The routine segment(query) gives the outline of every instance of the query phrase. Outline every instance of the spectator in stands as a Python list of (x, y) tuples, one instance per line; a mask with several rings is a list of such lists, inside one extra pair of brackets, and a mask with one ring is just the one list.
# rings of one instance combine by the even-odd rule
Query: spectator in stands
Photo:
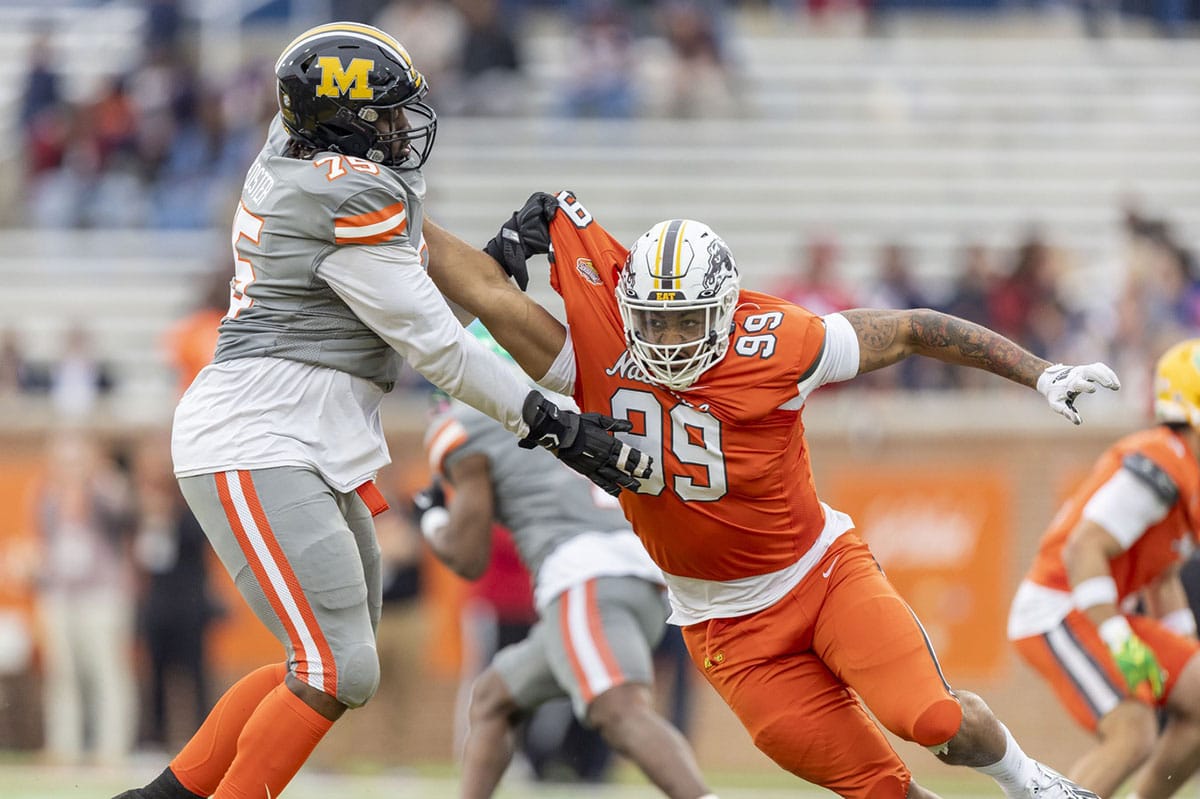
[(636, 60), (633, 50), (633, 35), (627, 16), (621, 13), (614, 0), (585, 0), (579, 14), (576, 40), (571, 47), (573, 63), (563, 97), (563, 111), (567, 116), (589, 118), (627, 118), (635, 115), (639, 99), (635, 87)]
[(500, 14), (498, 0), (459, 0), (465, 21), (465, 30), (458, 59), (460, 81), (451, 109), (459, 113), (471, 115), (510, 115), (521, 112), (527, 94), (524, 90), (523, 59), (515, 32)]
[(177, 375), (178, 394), (182, 395), (202, 368), (208, 365), (215, 353), (220, 323), (228, 310), (230, 299), (230, 281), (228, 268), (222, 260), (205, 279), (202, 301), (199, 307), (171, 327), (166, 336), (166, 348)]
[[(988, 299), (992, 292), (993, 268), (990, 253), (984, 245), (976, 242), (967, 244), (961, 252), (959, 265), (955, 269), (956, 278), (949, 296), (941, 309), (947, 313), (994, 329), (995, 324), (991, 317)], [(966, 370), (947, 368), (942, 371), (938, 384), (955, 388), (980, 387), (987, 383), (986, 378), (975, 370)]]
[(1057, 279), (1056, 253), (1039, 231), (1031, 231), (1017, 248), (1013, 270), (1006, 276), (994, 282), (988, 300), (989, 313), (996, 330), (1016, 340), (1023, 341), (1030, 350), (1040, 357), (1047, 357), (1063, 340), (1066, 330), (1065, 310), (1060, 300)]
[(0, 332), (0, 397), (24, 394), (41, 393), (49, 389), (49, 378), (45, 371), (27, 359), (21, 345), (18, 332), (13, 329), (5, 329)]
[(466, 32), (466, 21), (462, 12), (451, 0), (391, 0), (374, 19), (375, 26), (410, 43), (409, 52), (415, 62), (420, 64), (432, 90), (445, 99), (453, 95), (459, 78), (459, 63), (464, 51)]
[(127, 482), (97, 439), (82, 430), (60, 432), (48, 445), (48, 465), (35, 498), (33, 525), (39, 553), (36, 570), (36, 607), (41, 629), (46, 753), (54, 762), (77, 763), (85, 756), (85, 729), (90, 729), (91, 752), (100, 763), (118, 763), (132, 750), (136, 704), (132, 663), (134, 603), (128, 543), (131, 504)]
[[(879, 255), (880, 260), (875, 280), (864, 290), (862, 306), (872, 308), (892, 308), (911, 309), (927, 307), (931, 305), (926, 295), (918, 286), (912, 270), (910, 251), (898, 241), (888, 241), (881, 247)], [(914, 390), (937, 382), (936, 376), (945, 371), (945, 364), (927, 359), (907, 359), (890, 370), (881, 370), (865, 376), (869, 385), (875, 388), (887, 387)]]
[(846, 310), (860, 305), (853, 293), (844, 283), (839, 273), (840, 263), (840, 249), (835, 239), (825, 235), (813, 235), (798, 250), (794, 265), (789, 275), (773, 289), (771, 293), (820, 315)]
[(57, 413), (65, 419), (80, 419), (88, 416), (97, 409), (100, 399), (112, 391), (115, 384), (110, 367), (94, 353), (92, 335), (81, 323), (74, 323), (66, 330), (63, 351), (50, 367), (50, 386), (52, 403)]
[(732, 116), (743, 109), (736, 91), (727, 56), (718, 37), (715, 18), (710, 8), (697, 0), (670, 0), (661, 7), (659, 13), (661, 31), (669, 49), (670, 57), (666, 87), (660, 110), (665, 115), (678, 118)]
[(227, 214), (231, 198), (235, 196), (249, 160), (233, 143), (227, 133), (220, 96), (214, 92), (181, 96), (174, 111), (173, 135), (155, 177), (152, 224), (157, 227), (174, 228), (206, 228)]
[(42, 113), (54, 108), (63, 102), (60, 85), (60, 78), (53, 66), (55, 58), (51, 31), (47, 29), (38, 32), (31, 41), (29, 53), (29, 64), (26, 71), (25, 84), (22, 94), (19, 120), (23, 129), (27, 132)]
[[(133, 560), (139, 576), (138, 628), (148, 657), (149, 724), (142, 741), (162, 750), (171, 746), (169, 718), (181, 713), (187, 721), (173, 726), (189, 731), (201, 723), (211, 707), (208, 630), (222, 612), (209, 590), (208, 575), (209, 551), (203, 530), (185, 503), (172, 473), (168, 437), (153, 434), (140, 443), (133, 462), (134, 512)], [(184, 687), (187, 702), (171, 701), (176, 697), (175, 687)]]

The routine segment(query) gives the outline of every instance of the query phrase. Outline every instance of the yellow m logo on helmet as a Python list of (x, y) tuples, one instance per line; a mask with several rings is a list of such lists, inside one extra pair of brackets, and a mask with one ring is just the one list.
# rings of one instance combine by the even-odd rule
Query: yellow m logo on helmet
[(336, 97), (342, 95), (348, 95), (349, 99), (358, 100), (374, 100), (374, 92), (369, 82), (369, 73), (374, 67), (374, 60), (353, 57), (348, 66), (344, 66), (340, 58), (333, 56), (323, 56), (318, 58), (318, 66), (322, 71), (322, 79), (316, 90), (316, 96)]

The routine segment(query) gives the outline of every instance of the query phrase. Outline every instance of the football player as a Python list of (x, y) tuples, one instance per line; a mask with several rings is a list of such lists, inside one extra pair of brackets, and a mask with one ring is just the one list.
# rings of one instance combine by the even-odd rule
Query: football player
[(426, 272), (427, 263), (485, 298), (482, 317), (495, 329), (521, 329), (514, 356), (533, 376), (561, 384), (551, 366), (567, 341), (561, 324), (520, 292), (486, 255), (459, 265), (446, 245), (454, 238), (441, 230), (438, 245), (426, 246), (422, 165), (430, 153), (438, 120), (424, 99), (429, 86), (399, 42), (382, 30), (350, 21), (312, 27), (286, 46), (275, 66), (280, 114), (272, 121), (264, 147), (248, 170), (232, 230), (235, 267), (229, 310), (220, 327), (216, 354), (181, 399), (174, 418), (172, 451), (181, 489), (212, 545), (249, 605), (286, 648), (286, 661), (248, 674), (224, 695), (196, 734), (154, 782), (123, 797), (278, 796), (337, 718), (371, 699), (380, 677), (374, 634), (381, 607), (380, 554), (371, 517), (387, 507), (371, 480), (389, 458), (380, 419), (380, 401), (396, 380), (401, 357), (433, 383), (495, 418), (529, 446), (543, 444), (610, 493), (637, 485), (634, 475), (647, 472), (641, 455), (611, 437), (617, 422), (558, 409), (464, 331)]
[(636, 428), (622, 437), (656, 458), (652, 475), (620, 499), (627, 516), (668, 583), (673, 623), (681, 625), (693, 662), (749, 730), (756, 745), (786, 770), (846, 797), (925, 797), (933, 794), (918, 785), (866, 710), (898, 737), (924, 745), (946, 763), (970, 766), (993, 777), (1009, 797), (1095, 797), (1026, 755), (978, 695), (949, 687), (922, 626), (876, 564), (848, 517), (818, 500), (800, 418), (807, 395), (822, 384), (843, 381), (916, 355), (986, 370), (1041, 392), (1054, 410), (1079, 424), (1074, 403), (1079, 393), (1118, 388), (1118, 378), (1103, 364), (1076, 366), (1048, 363), (987, 328), (931, 310), (851, 310), (822, 316), (768, 295), (742, 289), (732, 252), (714, 231), (700, 222), (677, 218), (656, 224), (626, 250), (571, 193), (534, 194), (488, 246), (515, 276), (525, 273), (526, 255), (552, 251), (551, 283), (563, 298), (573, 340), (576, 380), (571, 390), (580, 407), (629, 420)]
[[(440, 481), (416, 497), (422, 511), (420, 527), (435, 554), (462, 578), (479, 579), (490, 559), (493, 520), (507, 528), (534, 580), (535, 603), (541, 619), (525, 639), (500, 651), (472, 686), (459, 795), (462, 799), (491, 798), (513, 754), (515, 726), (538, 706), (554, 697), (569, 696), (578, 719), (598, 730), (613, 749), (631, 759), (671, 799), (715, 799), (705, 785), (686, 739), (654, 710), (651, 689), (653, 678), (652, 650), (664, 634), (666, 615), (663, 579), (612, 497), (560, 466), (548, 452), (512, 447), (511, 436), (496, 421), (455, 400), (433, 419), (425, 440), (432, 472), (452, 487), (448, 504)], [(486, 329), (477, 321), (468, 329), (502, 353)]]
[[(1071, 777), (1111, 796), (1137, 770), (1134, 792), (1138, 799), (1158, 799), (1174, 794), (1200, 766), (1200, 666), (1195, 619), (1178, 575), (1182, 564), (1195, 549), (1200, 508), (1200, 338), (1173, 345), (1158, 361), (1155, 371), (1154, 427), (1120, 438), (1101, 457), (1055, 517), (1041, 541), (1035, 560), (1012, 603), (1007, 634), (1022, 657), (1047, 680), (1069, 713), (1099, 740), (1069, 771)], [(1124, 609), (1141, 597), (1147, 614), (1131, 614)], [(1159, 710), (1165, 711), (1166, 724), (1159, 735)]]

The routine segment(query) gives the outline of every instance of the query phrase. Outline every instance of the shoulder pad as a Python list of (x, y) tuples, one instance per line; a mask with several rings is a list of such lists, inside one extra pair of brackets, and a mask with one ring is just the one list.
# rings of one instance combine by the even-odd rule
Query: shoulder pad
[(1134, 452), (1123, 456), (1122, 467), (1143, 482), (1161, 499), (1169, 505), (1173, 505), (1177, 501), (1179, 494), (1179, 489), (1173, 478), (1156, 462), (1141, 452)]

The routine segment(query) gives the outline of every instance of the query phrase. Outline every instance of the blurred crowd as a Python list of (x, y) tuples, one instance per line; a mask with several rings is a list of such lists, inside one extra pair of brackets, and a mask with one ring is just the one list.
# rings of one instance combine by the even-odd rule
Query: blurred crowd
[[(921, 284), (916, 255), (901, 241), (885, 241), (879, 246), (868, 282), (846, 280), (839, 243), (833, 235), (815, 235), (799, 242), (788, 277), (766, 290), (822, 314), (857, 307), (890, 308), (931, 307), (1000, 331), (1045, 359), (1063, 362), (1101, 359), (1121, 374), (1126, 395), (1149, 403), (1149, 368), (1155, 358), (1178, 340), (1200, 334), (1200, 266), (1193, 251), (1179, 238), (1170, 219), (1148, 214), (1131, 202), (1124, 212), (1119, 271), (1124, 277), (1113, 285), (1079, 284), (1080, 265), (1070, 250), (1055, 244), (1034, 227), (1010, 248), (998, 249), (967, 242), (957, 257), (952, 285), (936, 288)], [(928, 359), (910, 359), (894, 369), (875, 372), (864, 379), (865, 388), (896, 388), (910, 390), (951, 389), (993, 384), (983, 372), (952, 369)]]

